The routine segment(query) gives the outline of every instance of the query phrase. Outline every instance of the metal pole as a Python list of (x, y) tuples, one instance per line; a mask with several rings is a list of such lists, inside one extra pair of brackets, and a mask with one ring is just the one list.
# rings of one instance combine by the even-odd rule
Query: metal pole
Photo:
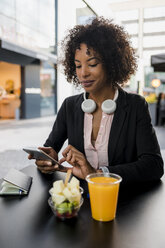
[(97, 18), (98, 16), (98, 15), (92, 8), (85, 0), (82, 0), (86, 5), (96, 16)]

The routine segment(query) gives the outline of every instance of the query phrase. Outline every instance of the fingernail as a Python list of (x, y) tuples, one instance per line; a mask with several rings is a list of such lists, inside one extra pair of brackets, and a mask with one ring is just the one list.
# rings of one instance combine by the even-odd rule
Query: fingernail
[(48, 167), (49, 166), (52, 166), (52, 162), (47, 162)]

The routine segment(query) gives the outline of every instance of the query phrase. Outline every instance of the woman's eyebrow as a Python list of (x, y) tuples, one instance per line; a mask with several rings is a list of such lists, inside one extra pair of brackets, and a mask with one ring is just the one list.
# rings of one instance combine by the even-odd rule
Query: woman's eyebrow
[[(92, 57), (87, 60), (88, 62), (95, 59), (98, 60), (100, 60), (96, 57)], [(75, 58), (75, 62), (79, 62), (80, 64), (80, 61), (76, 59)]]
[(90, 58), (86, 61), (90, 61), (94, 59), (98, 60), (98, 58), (96, 57), (92, 57)]

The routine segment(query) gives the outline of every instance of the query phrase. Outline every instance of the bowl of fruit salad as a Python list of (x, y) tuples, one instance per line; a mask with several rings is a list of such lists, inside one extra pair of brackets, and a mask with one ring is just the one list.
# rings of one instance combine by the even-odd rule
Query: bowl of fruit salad
[(53, 187), (49, 190), (49, 192), (51, 196), (48, 200), (48, 203), (56, 217), (60, 218), (61, 220), (70, 219), (77, 216), (78, 212), (80, 208), (83, 203), (83, 199), (82, 195), (84, 191), (83, 188), (80, 187), (80, 183), (78, 179), (73, 176), (70, 181), (66, 184), (61, 180), (56, 181), (53, 183)]

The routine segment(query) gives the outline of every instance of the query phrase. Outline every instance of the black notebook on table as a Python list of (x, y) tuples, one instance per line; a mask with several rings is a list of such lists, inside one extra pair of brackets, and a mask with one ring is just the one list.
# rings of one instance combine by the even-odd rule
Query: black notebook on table
[(29, 192), (32, 181), (32, 177), (20, 171), (15, 169), (11, 169), (3, 179), (3, 180), (0, 187), (0, 195), (25, 195)]

